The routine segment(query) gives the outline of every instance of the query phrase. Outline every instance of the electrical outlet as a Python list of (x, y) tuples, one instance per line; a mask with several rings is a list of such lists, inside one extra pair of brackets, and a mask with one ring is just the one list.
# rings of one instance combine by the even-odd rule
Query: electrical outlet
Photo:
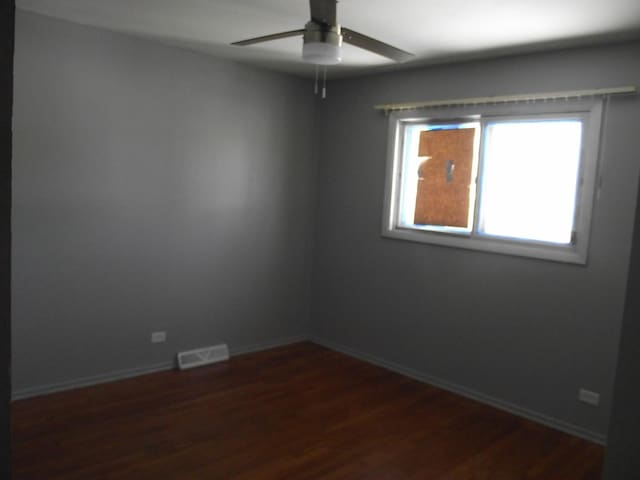
[(591, 391), (581, 388), (578, 393), (578, 400), (593, 406), (599, 406), (600, 395), (599, 393)]
[(161, 343), (166, 341), (166, 331), (160, 331), (158, 332), (153, 332), (151, 335), (151, 343)]

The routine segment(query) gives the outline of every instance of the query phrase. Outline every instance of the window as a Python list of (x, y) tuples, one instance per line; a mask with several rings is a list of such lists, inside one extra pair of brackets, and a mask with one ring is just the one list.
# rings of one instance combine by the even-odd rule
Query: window
[(586, 264), (591, 212), (594, 197), (602, 102), (594, 100), (480, 107), (423, 111), (420, 116), (406, 112), (390, 114), (389, 147), (383, 235), (407, 240), (576, 263)]

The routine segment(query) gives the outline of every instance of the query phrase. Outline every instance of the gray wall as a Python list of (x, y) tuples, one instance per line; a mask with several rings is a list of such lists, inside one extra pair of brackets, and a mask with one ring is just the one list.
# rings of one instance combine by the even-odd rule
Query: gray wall
[(0, 74), (0, 479), (9, 479), (11, 466), (10, 439), (10, 398), (11, 382), (10, 373), (11, 369), (10, 346), (11, 333), (10, 326), (10, 299), (11, 295), (10, 282), (11, 252), (11, 149), (12, 98), (14, 27), (14, 13), (15, 5), (13, 0), (0, 3)]
[(616, 375), (611, 422), (609, 431), (603, 479), (610, 480), (639, 478), (640, 470), (640, 308), (640, 198), (636, 209), (635, 226), (624, 316)]
[[(307, 81), (251, 68), (147, 41), (19, 12), (16, 29), (14, 154), (13, 285), (13, 373), (15, 391), (167, 362), (180, 350), (226, 341), (233, 350), (278, 341), (307, 332), (311, 234), (313, 221), (315, 169), (312, 153), (314, 101)], [(167, 344), (152, 345), (148, 336), (157, 329), (169, 332)]]
[[(594, 210), (589, 262), (586, 267), (385, 239), (380, 236), (387, 139), (387, 118), (371, 108), (380, 103), (602, 87), (635, 84), (640, 76), (640, 43), (489, 60), (331, 82), (329, 96), (319, 112), (319, 190), (312, 290), (312, 331), (317, 338), (427, 375), (568, 424), (598, 438), (606, 433), (622, 314), (639, 169), (640, 138), (637, 127), (640, 122), (639, 98), (613, 98), (605, 114), (602, 163), (603, 184)], [(601, 406), (596, 409), (576, 401), (579, 387), (601, 392)]]

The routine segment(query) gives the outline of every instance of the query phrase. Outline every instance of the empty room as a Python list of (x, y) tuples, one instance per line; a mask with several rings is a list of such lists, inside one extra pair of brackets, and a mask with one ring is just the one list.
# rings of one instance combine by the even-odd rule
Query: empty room
[(2, 414), (2, 478), (18, 480), (99, 479), (462, 479), (611, 480), (640, 478), (640, 212), (637, 208), (640, 173), (640, 2), (542, 1), (180, 0), (10, 0), (2, 8), (2, 203), (3, 207)]

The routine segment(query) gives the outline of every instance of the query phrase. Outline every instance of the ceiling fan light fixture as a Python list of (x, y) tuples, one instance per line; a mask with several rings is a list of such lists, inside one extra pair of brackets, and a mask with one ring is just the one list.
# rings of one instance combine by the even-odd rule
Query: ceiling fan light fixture
[(376, 39), (346, 28), (343, 29), (337, 21), (336, 9), (338, 0), (309, 0), (311, 19), (305, 24), (304, 29), (294, 30), (252, 38), (232, 43), (232, 45), (243, 46), (302, 35), (303, 39), (303, 45), (302, 58), (305, 62), (323, 66), (335, 65), (342, 61), (341, 47), (343, 42), (393, 60), (397, 62), (409, 61), (413, 55)]
[(302, 57), (305, 62), (320, 65), (335, 65), (341, 62), (341, 45), (337, 44), (321, 42), (305, 42), (302, 51)]

